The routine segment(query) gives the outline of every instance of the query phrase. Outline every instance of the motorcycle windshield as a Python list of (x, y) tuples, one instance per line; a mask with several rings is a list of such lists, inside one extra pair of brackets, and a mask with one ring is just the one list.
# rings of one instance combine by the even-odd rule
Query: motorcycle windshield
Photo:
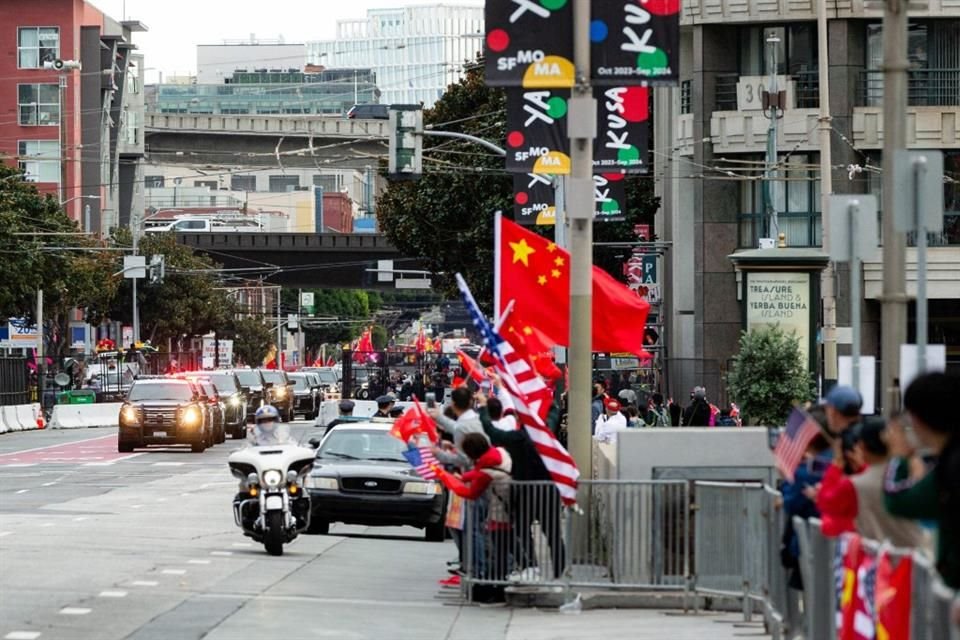
[(252, 442), (253, 446), (273, 446), (287, 444), (296, 444), (290, 433), (289, 425), (283, 423), (278, 422), (274, 423), (262, 423), (255, 426), (252, 433)]

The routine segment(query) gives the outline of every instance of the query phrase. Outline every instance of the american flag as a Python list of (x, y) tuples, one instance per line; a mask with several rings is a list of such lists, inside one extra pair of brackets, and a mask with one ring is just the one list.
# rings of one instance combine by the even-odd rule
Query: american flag
[(518, 419), (528, 434), (558, 490), (562, 502), (567, 505), (575, 504), (579, 473), (574, 460), (547, 426), (540, 414), (543, 403), (552, 401), (551, 391), (533, 369), (491, 325), (484, 317), (461, 274), (456, 275), (461, 295), (474, 325), (481, 334), (487, 352), (494, 360), (494, 368), (501, 380), (505, 398), (516, 410)]
[(403, 452), (404, 457), (409, 461), (418, 475), (424, 479), (429, 480), (437, 479), (437, 475), (433, 469), (434, 466), (439, 466), (439, 463), (429, 447), (425, 446), (423, 447), (412, 447)]
[(789, 416), (785, 429), (781, 434), (773, 452), (778, 468), (788, 481), (794, 482), (794, 474), (802, 459), (810, 442), (820, 431), (819, 424), (805, 412), (799, 408), (795, 408)]

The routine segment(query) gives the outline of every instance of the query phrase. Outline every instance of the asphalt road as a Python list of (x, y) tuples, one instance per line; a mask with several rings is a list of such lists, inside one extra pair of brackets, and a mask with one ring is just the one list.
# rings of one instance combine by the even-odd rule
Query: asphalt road
[[(437, 580), (446, 576), (446, 561), (456, 554), (452, 543), (426, 543), (420, 530), (409, 528), (374, 528), (334, 525), (327, 536), (301, 536), (279, 557), (271, 557), (234, 527), (231, 503), (237, 484), (228, 471), (225, 458), (241, 444), (230, 440), (199, 454), (170, 447), (117, 455), (115, 429), (19, 432), (0, 436), (0, 640), (138, 639), (145, 640), (292, 638), (459, 640), (545, 640), (619, 637), (689, 639), (734, 637), (734, 627), (706, 617), (687, 617), (665, 612), (590, 611), (576, 617), (556, 613), (463, 605), (456, 590), (439, 588)], [(314, 434), (311, 425), (295, 422), (292, 432), (305, 440)]]
[[(330, 536), (300, 536), (281, 557), (271, 557), (235, 528), (230, 504), (237, 485), (227, 469), (226, 458), (239, 444), (230, 440), (198, 455), (171, 447), (117, 455), (115, 431), (93, 430), (11, 433), (0, 440), (0, 638), (172, 639), (205, 637), (210, 640), (287, 636), (302, 638), (413, 638), (504, 637), (508, 611), (460, 606), (457, 592), (438, 588), (437, 579), (446, 576), (445, 561), (455, 555), (453, 544), (424, 543), (420, 529), (333, 526)], [(312, 435), (310, 425), (294, 424), (294, 436)]]

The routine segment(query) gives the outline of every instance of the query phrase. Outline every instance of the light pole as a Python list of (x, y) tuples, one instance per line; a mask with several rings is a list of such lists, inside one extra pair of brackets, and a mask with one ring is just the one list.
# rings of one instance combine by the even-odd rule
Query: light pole
[[(87, 233), (91, 233), (91, 224), (90, 215), (91, 213), (89, 204), (87, 204), (84, 209), (83, 226), (83, 231)], [(82, 195), (80, 196), (76, 196), (60, 202), (60, 206), (62, 207), (72, 201), (83, 199), (89, 199), (102, 200), (101, 196), (93, 195)]]
[(769, 94), (772, 101), (776, 95), (776, 103), (771, 104), (769, 110), (770, 125), (768, 130), (766, 194), (767, 202), (767, 232), (766, 237), (777, 239), (779, 230), (778, 219), (775, 197), (775, 182), (777, 175), (777, 141), (778, 119), (782, 114), (782, 107), (779, 103), (777, 69), (778, 64), (777, 49), (780, 40), (775, 31), (771, 31), (766, 39), (769, 50), (770, 78)]

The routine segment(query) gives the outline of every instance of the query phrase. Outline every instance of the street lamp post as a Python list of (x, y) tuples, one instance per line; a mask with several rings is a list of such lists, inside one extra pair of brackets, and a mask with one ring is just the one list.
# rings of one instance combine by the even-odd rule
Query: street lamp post
[[(83, 231), (87, 233), (91, 233), (91, 212), (89, 204), (87, 204), (84, 209), (83, 224)], [(77, 196), (61, 201), (60, 206), (62, 207), (72, 201), (83, 199), (89, 199), (102, 200), (101, 196), (97, 195), (80, 195), (82, 196)]]

